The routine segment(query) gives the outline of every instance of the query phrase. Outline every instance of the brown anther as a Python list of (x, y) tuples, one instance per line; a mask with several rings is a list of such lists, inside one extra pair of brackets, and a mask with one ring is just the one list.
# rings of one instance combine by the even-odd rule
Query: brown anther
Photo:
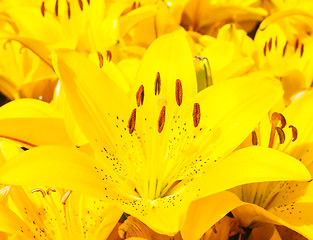
[(112, 59), (112, 52), (109, 50), (106, 51), (107, 56), (107, 60), (109, 63)]
[(193, 109), (193, 119), (194, 127), (197, 127), (199, 124), (201, 115), (200, 111), (200, 107), (199, 103), (195, 103)]
[(90, 0), (87, 0), (88, 5), (90, 5)]
[(257, 145), (258, 143), (257, 135), (255, 131), (253, 131), (252, 134), (252, 143), (253, 145)]
[(44, 18), (45, 15), (45, 2), (42, 2), (41, 7), (41, 13)]
[(71, 15), (70, 3), (67, 1), (67, 11), (68, 19), (70, 19)]
[(275, 127), (276, 130), (278, 134), (280, 140), (280, 144), (283, 144), (285, 141), (285, 134), (283, 130), (281, 130), (283, 129), (279, 127)]
[(46, 192), (49, 196), (51, 192), (55, 192), (57, 191), (53, 188), (48, 188), (46, 191)]
[(131, 134), (133, 133), (135, 129), (136, 117), (136, 107), (132, 112), (128, 122), (128, 127), (130, 135)]
[(103, 55), (98, 51), (97, 53), (99, 61), (99, 67), (102, 68), (103, 66)]
[(302, 57), (304, 52), (304, 44), (301, 44), (300, 53), (300, 57)]
[[(284, 128), (286, 124), (286, 120), (284, 116), (282, 114), (275, 112), (274, 112), (271, 117), (271, 124), (272, 124), (269, 143), (269, 148), (272, 148), (274, 146), (275, 132), (282, 135), (279, 136), (281, 141), (284, 137), (284, 131), (283, 133), (282, 128)], [(279, 122), (281, 122), (281, 126), (282, 127), (277, 127)], [(277, 130), (277, 128), (281, 129), (279, 130)]]
[(285, 46), (284, 45), (282, 56), (284, 57), (286, 53), (288, 42), (289, 41), (286, 41)]
[(269, 51), (271, 51), (272, 45), (272, 39), (271, 37), (268, 43), (268, 47)]
[(276, 35), (275, 40), (275, 48), (277, 48), (278, 44), (278, 40)]
[(138, 8), (141, 7), (141, 2), (139, 1), (137, 6)]
[(267, 47), (267, 43), (266, 41), (263, 49), (263, 53), (265, 57), (266, 55)]
[(279, 113), (280, 117), (281, 126), (282, 130), (286, 125), (286, 120), (284, 116), (282, 116), (284, 115)]
[(296, 52), (299, 46), (299, 39), (297, 37), (295, 44), (295, 52)]
[(145, 86), (141, 85), (138, 90), (136, 94), (136, 99), (137, 105), (138, 107), (142, 105), (143, 105), (144, 97), (144, 87)]
[(131, 9), (133, 10), (136, 9), (136, 2), (133, 2)]
[(177, 79), (176, 82), (176, 87), (175, 92), (177, 105), (180, 106), (181, 106), (182, 102), (183, 95), (182, 84), (180, 79)]
[(46, 193), (43, 189), (37, 188), (30, 191), (32, 192), (30, 193), (41, 192), (42, 196), (45, 197), (46, 195)]
[(161, 133), (163, 129), (165, 124), (165, 120), (166, 108), (167, 107), (163, 106), (160, 113), (158, 121), (158, 132)]
[(61, 200), (61, 202), (64, 206), (65, 205), (67, 200), (72, 192), (72, 190), (68, 190), (64, 195)]
[(292, 138), (293, 143), (297, 138), (298, 134), (297, 128), (292, 125), (291, 125), (288, 127), (292, 129), (293, 140)]
[(155, 95), (159, 95), (161, 90), (161, 83), (160, 74), (161, 73), (157, 72), (155, 82)]
[(82, 0), (78, 0), (79, 6), (81, 10), (82, 12), (83, 10), (83, 4)]
[(284, 116), (280, 113), (274, 112), (271, 117), (271, 120), (273, 125), (277, 126), (277, 125), (280, 120), (281, 124), (281, 128), (284, 128), (286, 125), (286, 120)]
[(55, 7), (55, 15), (58, 16), (58, 11), (59, 3), (58, 5), (59, 0), (56, 0)]

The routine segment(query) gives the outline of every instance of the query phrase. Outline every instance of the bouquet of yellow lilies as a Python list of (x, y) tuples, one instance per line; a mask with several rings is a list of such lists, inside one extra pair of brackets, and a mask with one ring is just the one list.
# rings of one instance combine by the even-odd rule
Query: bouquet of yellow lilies
[(59, 240), (171, 240), (294, 240), (313, 239), (313, 60), (313, 0), (39, 0), (0, 0), (0, 236), (0, 240), (25, 240), (36, 239)]

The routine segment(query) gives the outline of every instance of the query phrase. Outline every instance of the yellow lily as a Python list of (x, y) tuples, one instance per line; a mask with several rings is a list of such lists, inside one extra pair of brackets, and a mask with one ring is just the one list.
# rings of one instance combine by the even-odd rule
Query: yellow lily
[[(8, 233), (9, 239), (102, 239), (106, 239), (119, 219), (122, 213), (119, 209), (98, 199), (87, 196), (74, 192), (64, 191), (63, 189), (43, 188), (38, 188), (38, 183), (35, 188), (27, 187), (23, 188), (15, 186), (1, 188), (0, 203), (0, 237)], [(0, 164), (2, 165), (14, 157), (23, 152), (16, 144), (8, 140), (1, 140), (0, 145), (1, 149)]]
[(253, 7), (253, 1), (245, 1), (229, 0), (221, 1), (213, 0), (209, 1), (197, 0), (189, 0), (185, 6), (184, 11), (181, 18), (181, 24), (186, 30), (191, 31), (198, 32), (204, 35), (208, 35), (215, 36), (220, 28), (227, 23), (234, 23), (238, 28), (245, 29), (247, 33), (252, 30), (256, 26), (257, 22), (262, 20), (267, 14), (265, 10), (261, 8)]
[[(181, 217), (192, 200), (225, 190), (241, 184), (270, 180), (309, 180), (310, 176), (302, 164), (290, 157), (281, 153), (255, 147), (239, 151), (234, 155), (227, 156), (252, 130), (259, 120), (279, 98), (281, 93), (271, 82), (262, 78), (239, 78), (207, 88), (197, 94), (195, 72), (191, 53), (184, 32), (180, 31), (160, 37), (152, 44), (145, 55), (137, 75), (137, 86), (131, 99), (96, 65), (90, 62), (83, 56), (73, 51), (67, 50), (58, 51), (54, 59), (54, 66), (64, 86), (71, 108), (81, 129), (88, 139), (94, 151), (95, 159), (74, 149), (58, 146), (45, 146), (32, 149), (20, 155), (1, 169), (0, 182), (14, 185), (19, 184), (33, 184), (39, 181), (44, 185), (49, 185), (86, 193), (111, 202), (148, 225), (151, 229), (164, 234), (175, 234), (180, 229)], [(282, 160), (273, 162), (273, 157)], [(237, 170), (243, 172), (239, 176)], [(249, 90), (244, 89), (249, 85)]]
[[(289, 9), (275, 13), (266, 19), (261, 23), (260, 27), (255, 36), (256, 52), (255, 56), (257, 56), (255, 60), (257, 64), (258, 70), (261, 70), (271, 74), (282, 82), (285, 93), (284, 97), (287, 105), (291, 102), (292, 97), (301, 91), (311, 87), (313, 74), (312, 70), (312, 64), (311, 53), (313, 49), (313, 40), (311, 36), (312, 28), (308, 22), (312, 22), (313, 15), (305, 10), (306, 5), (302, 6), (300, 6), (294, 9)], [(311, 7), (307, 9), (313, 9), (313, 5)]]
[[(286, 181), (282, 182), (254, 183), (236, 187), (228, 192), (220, 193), (229, 201), (228, 208), (221, 207), (220, 212), (221, 216), (231, 210), (233, 214), (242, 227), (252, 229), (251, 235), (260, 233), (258, 229), (264, 225), (268, 233), (277, 234), (273, 224), (282, 225), (301, 234), (311, 240), (313, 236), (312, 227), (313, 223), (309, 217), (312, 213), (312, 188), (313, 186), (311, 181)], [(254, 144), (266, 144), (270, 147), (286, 153), (296, 158), (306, 166), (312, 174), (312, 128), (311, 123), (313, 116), (308, 109), (310, 109), (313, 102), (313, 92), (311, 91), (298, 99), (286, 108), (282, 115), (275, 113), (271, 121), (272, 127), (266, 128), (267, 131), (262, 131), (258, 133), (258, 139), (253, 140)], [(206, 216), (199, 217), (199, 215), (210, 214), (204, 210), (206, 204), (216, 204), (213, 199), (207, 197), (198, 202), (194, 202), (189, 212), (191, 220), (197, 219), (196, 215), (200, 220)], [(213, 223), (206, 221), (198, 227), (204, 233)], [(281, 125), (291, 126), (284, 130)], [(196, 229), (197, 222), (193, 224)], [(273, 132), (269, 129), (275, 129)], [(275, 134), (276, 129), (278, 130)]]

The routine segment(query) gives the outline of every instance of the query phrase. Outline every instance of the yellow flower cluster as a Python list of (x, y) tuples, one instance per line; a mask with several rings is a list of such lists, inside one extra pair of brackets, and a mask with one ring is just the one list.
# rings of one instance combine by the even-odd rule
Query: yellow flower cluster
[(156, 240), (283, 240), (313, 239), (313, 105), (313, 0), (32, 0), (0, 0), (0, 240), (31, 239), (64, 240), (141, 239)]

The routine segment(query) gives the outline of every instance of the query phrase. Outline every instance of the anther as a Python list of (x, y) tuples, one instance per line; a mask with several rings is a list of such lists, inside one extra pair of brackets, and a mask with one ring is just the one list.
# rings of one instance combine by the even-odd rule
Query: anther
[(295, 44), (295, 53), (297, 51), (299, 44), (299, 39), (297, 37)]
[(265, 57), (266, 55), (267, 47), (267, 43), (266, 41), (263, 49), (263, 53)]
[(64, 195), (61, 200), (61, 202), (64, 206), (65, 205), (67, 200), (72, 192), (72, 190), (68, 190)]
[(269, 51), (271, 51), (272, 45), (272, 39), (271, 37), (268, 43), (268, 47)]
[(258, 143), (257, 135), (255, 131), (253, 131), (252, 134), (252, 143), (253, 145), (257, 145)]
[(138, 8), (141, 7), (141, 2), (139, 1), (137, 6)]
[(286, 41), (285, 46), (284, 45), (282, 56), (284, 57), (285, 56), (288, 43), (288, 41)]
[(293, 143), (297, 138), (298, 134), (297, 128), (291, 125), (288, 127), (292, 129), (293, 140), (292, 138)]
[(134, 1), (132, 5), (131, 10), (137, 9), (136, 8), (136, 2)]
[(277, 48), (278, 44), (278, 40), (276, 35), (275, 40), (275, 48)]
[(281, 130), (283, 129), (279, 127), (275, 127), (276, 130), (278, 134), (280, 140), (280, 144), (283, 144), (285, 141), (285, 134), (283, 130)]
[(78, 0), (79, 6), (81, 10), (82, 12), (83, 10), (83, 4), (82, 0)]
[(182, 85), (181, 81), (178, 78), (176, 81), (176, 87), (175, 92), (177, 105), (180, 106), (182, 103), (183, 94)]
[(193, 109), (193, 117), (194, 127), (197, 127), (199, 124), (201, 115), (200, 111), (200, 107), (199, 103), (195, 103)]
[(55, 192), (57, 191), (53, 188), (48, 188), (46, 191), (46, 192), (49, 196), (51, 192)]
[(155, 82), (155, 95), (159, 95), (161, 90), (161, 83), (160, 74), (161, 73), (157, 72)]
[(304, 52), (304, 44), (301, 44), (300, 53), (300, 57), (302, 57)]
[(55, 7), (55, 15), (58, 16), (58, 4), (59, 0), (56, 0)]
[(284, 116), (282, 115), (284, 114), (279, 113), (280, 117), (281, 126), (282, 130), (286, 125), (286, 120)]
[(88, 5), (90, 5), (90, 0), (87, 0)]
[(161, 133), (163, 129), (165, 124), (165, 120), (166, 108), (167, 107), (163, 106), (160, 113), (158, 121), (158, 132)]
[(30, 191), (32, 192), (30, 193), (41, 192), (42, 196), (45, 197), (46, 195), (46, 193), (43, 189), (37, 188)]
[(112, 52), (109, 50), (106, 51), (107, 56), (107, 60), (109, 63), (112, 59)]
[(67, 10), (68, 19), (70, 19), (71, 15), (70, 3), (67, 1), (67, 8), (68, 12)]
[(99, 67), (102, 68), (103, 66), (103, 56), (98, 50), (97, 54), (99, 59)]
[(45, 2), (42, 2), (41, 9), (41, 13), (44, 18), (45, 15)]
[(136, 117), (136, 107), (132, 112), (128, 122), (129, 133), (131, 134), (133, 133), (135, 129)]
[(142, 105), (143, 105), (144, 97), (144, 87), (145, 86), (141, 85), (138, 90), (136, 94), (136, 99), (137, 105), (138, 107)]

